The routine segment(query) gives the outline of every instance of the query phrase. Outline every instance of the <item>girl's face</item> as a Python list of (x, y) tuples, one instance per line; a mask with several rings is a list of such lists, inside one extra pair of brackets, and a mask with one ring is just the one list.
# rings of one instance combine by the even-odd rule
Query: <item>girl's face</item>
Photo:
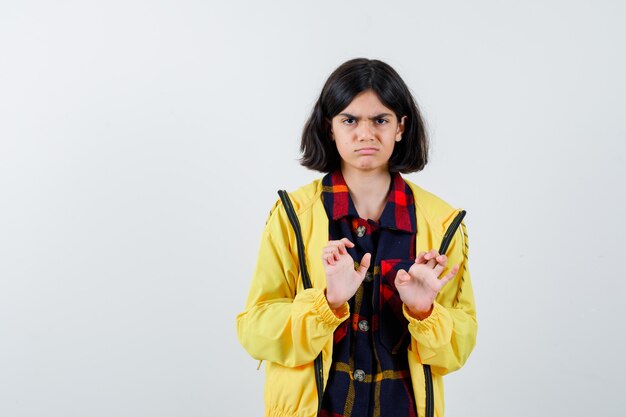
[(367, 90), (354, 97), (348, 106), (331, 120), (331, 133), (342, 161), (341, 165), (342, 171), (349, 170), (355, 170), (363, 172), (388, 172), (388, 163), (396, 142), (401, 140), (401, 136), (404, 130), (405, 115), (399, 122), (393, 111), (383, 105), (376, 94), (371, 90)]

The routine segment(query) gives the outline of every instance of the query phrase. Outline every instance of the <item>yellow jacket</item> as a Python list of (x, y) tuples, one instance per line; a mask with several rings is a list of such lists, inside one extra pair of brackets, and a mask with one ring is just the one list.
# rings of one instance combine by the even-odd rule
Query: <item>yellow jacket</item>
[[(280, 417), (312, 417), (316, 415), (318, 404), (313, 362), (321, 350), (323, 354), (324, 385), (326, 384), (332, 360), (333, 333), (340, 323), (349, 317), (349, 308), (347, 303), (338, 311), (333, 312), (328, 305), (324, 293), (326, 279), (321, 257), (322, 249), (328, 243), (328, 219), (321, 197), (321, 178), (289, 194), (301, 226), (306, 252), (306, 260), (313, 288), (304, 290), (299, 270), (296, 237), (280, 199), (270, 211), (263, 233), (256, 266), (244, 311), (237, 316), (237, 332), (240, 343), (253, 358), (266, 361), (265, 402), (265, 416)], [(418, 416), (425, 417), (426, 391), (426, 379), (423, 365), (430, 365), (434, 400), (434, 416), (443, 416), (444, 404), (442, 376), (458, 369), (465, 363), (475, 344), (477, 329), (474, 300), (467, 262), (467, 238), (464, 224), (456, 232), (447, 251), (449, 268), (460, 263), (460, 269), (455, 278), (445, 285), (437, 297), (431, 315), (423, 321), (415, 319), (404, 309), (412, 339), (407, 351)], [(405, 179), (414, 194), (417, 226), (416, 252), (438, 249), (446, 229), (458, 212), (444, 201)]]

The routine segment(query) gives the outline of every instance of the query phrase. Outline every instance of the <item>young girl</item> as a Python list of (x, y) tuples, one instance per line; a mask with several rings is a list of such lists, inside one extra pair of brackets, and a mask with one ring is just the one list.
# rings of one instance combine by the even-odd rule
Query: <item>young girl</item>
[[(467, 235), (458, 210), (399, 175), (422, 170), (427, 162), (428, 145), (423, 122), (414, 99), (401, 77), (388, 65), (378, 60), (354, 59), (341, 64), (329, 77), (304, 129), (301, 142), (302, 164), (327, 175), (288, 194), (299, 222), (304, 251), (299, 247), (287, 207), (279, 199), (272, 209), (266, 223), (245, 310), (237, 317), (238, 339), (253, 358), (266, 361), (265, 416), (323, 416), (443, 416), (444, 405), (442, 376), (463, 366), (474, 346), (477, 328), (473, 295), (467, 263)], [(299, 256), (303, 256), (312, 287), (305, 287)], [(445, 253), (437, 253), (444, 240), (450, 243)]]

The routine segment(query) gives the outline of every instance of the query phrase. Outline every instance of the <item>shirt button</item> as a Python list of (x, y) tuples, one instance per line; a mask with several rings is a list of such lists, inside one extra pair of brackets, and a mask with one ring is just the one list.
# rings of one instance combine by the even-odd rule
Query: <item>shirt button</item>
[(373, 279), (373, 273), (368, 271), (365, 276), (364, 279), (365, 282), (371, 282)]
[(354, 378), (355, 380), (360, 382), (364, 381), (365, 377), (365, 373), (364, 371), (360, 369), (356, 369), (354, 372)]
[(361, 320), (360, 322), (359, 320), (358, 326), (361, 331), (366, 332), (370, 329), (370, 326), (367, 320)]
[(365, 226), (360, 225), (362, 226), (357, 227), (356, 232), (358, 237), (363, 237), (365, 234), (366, 230)]

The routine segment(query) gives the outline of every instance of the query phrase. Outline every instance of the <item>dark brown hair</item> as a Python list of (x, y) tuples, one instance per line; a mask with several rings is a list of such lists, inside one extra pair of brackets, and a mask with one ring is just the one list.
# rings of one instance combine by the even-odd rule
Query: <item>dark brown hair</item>
[(308, 120), (304, 126), (300, 148), (302, 155), (299, 162), (305, 167), (322, 172), (330, 172), (340, 168), (340, 157), (335, 144), (331, 139), (331, 119), (347, 107), (357, 94), (367, 90), (372, 90), (384, 105), (394, 111), (398, 121), (406, 114), (405, 128), (401, 141), (396, 143), (389, 161), (389, 171), (394, 172), (408, 173), (422, 170), (428, 161), (428, 140), (424, 124), (416, 102), (403, 80), (392, 67), (381, 61), (362, 58), (356, 58), (343, 63), (332, 73), (326, 82)]

